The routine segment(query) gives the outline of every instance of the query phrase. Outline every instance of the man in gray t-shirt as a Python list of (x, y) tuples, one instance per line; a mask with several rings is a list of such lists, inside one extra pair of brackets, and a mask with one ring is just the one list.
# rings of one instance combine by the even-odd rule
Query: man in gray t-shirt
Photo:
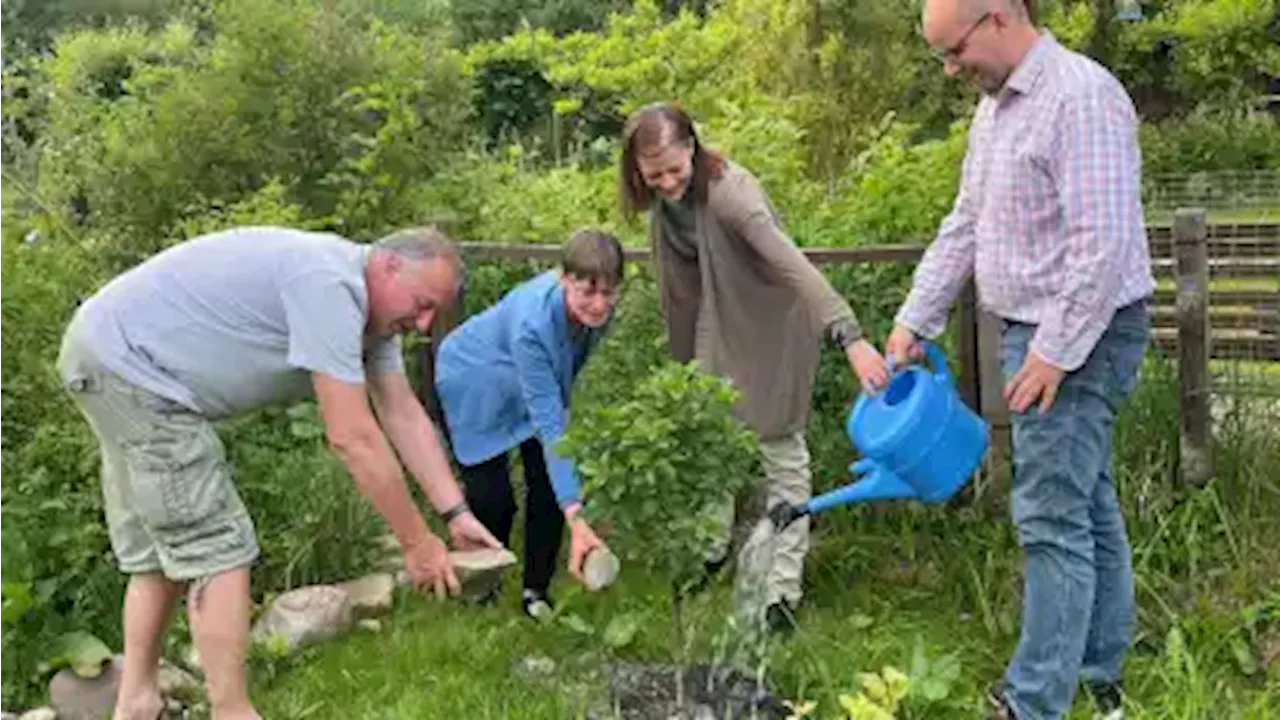
[(258, 718), (246, 694), (243, 669), (250, 613), (249, 568), (259, 553), (252, 522), (236, 491), (213, 421), (265, 407), (315, 397), (331, 446), (404, 547), (406, 570), (415, 584), (453, 595), (459, 588), (444, 543), (431, 532), (404, 484), (401, 460), (448, 525), (454, 546), (500, 546), (468, 510), (431, 423), (404, 375), (399, 334), (427, 330), (437, 310), (455, 301), (462, 274), (460, 255), (448, 237), (432, 229), (405, 230), (368, 247), (331, 235), (271, 227), (247, 227), (206, 235), (171, 247), (112, 280), (80, 307), (66, 330), (58, 362), (60, 375), (100, 442), (105, 512), (113, 550), (122, 571), (132, 576), (125, 602), (125, 662), (115, 717), (155, 717), (162, 707), (157, 682), (159, 642), (178, 598), (191, 585), (188, 610), (216, 718)]

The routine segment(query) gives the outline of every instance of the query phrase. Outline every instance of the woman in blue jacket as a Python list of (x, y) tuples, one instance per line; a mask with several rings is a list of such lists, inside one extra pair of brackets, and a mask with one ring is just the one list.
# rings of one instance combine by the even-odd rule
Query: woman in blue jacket
[(437, 355), (435, 384), (454, 457), (461, 466), (461, 474), (471, 511), (504, 545), (508, 543), (516, 510), (509, 477), (508, 452), (518, 446), (525, 470), (525, 528), (522, 606), (531, 618), (552, 610), (548, 593), (565, 523), (570, 527), (569, 571), (581, 581), (583, 561), (590, 550), (603, 544), (581, 515), (580, 485), (573, 463), (551, 449), (567, 427), (572, 384), (612, 318), (623, 270), (623, 252), (617, 238), (597, 230), (579, 230), (567, 241), (560, 270), (548, 271), (513, 288), (495, 305), (473, 316), (446, 336)]

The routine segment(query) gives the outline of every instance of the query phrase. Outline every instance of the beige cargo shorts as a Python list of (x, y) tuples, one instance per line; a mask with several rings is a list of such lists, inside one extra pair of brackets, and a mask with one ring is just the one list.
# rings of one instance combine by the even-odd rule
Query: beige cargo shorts
[(64, 384), (97, 437), (101, 454), (101, 484), (111, 545), (121, 571), (129, 574), (160, 573), (171, 580), (184, 581), (201, 579), (252, 564), (259, 554), (253, 523), (234, 486), (223, 446), (211, 422), (184, 406), (128, 382), (101, 365), (73, 327), (64, 336), (57, 367)]

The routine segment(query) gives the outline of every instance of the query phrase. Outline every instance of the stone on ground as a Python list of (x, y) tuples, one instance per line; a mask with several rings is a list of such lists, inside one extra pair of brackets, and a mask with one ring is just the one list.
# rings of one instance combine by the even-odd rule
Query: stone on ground
[(269, 643), (276, 650), (275, 643), (283, 643), (281, 650), (291, 653), (303, 647), (335, 636), (349, 629), (353, 621), (352, 607), (347, 592), (333, 585), (317, 585), (292, 590), (277, 597), (253, 628), (252, 635), (255, 642)]
[(346, 592), (354, 615), (358, 619), (378, 617), (389, 613), (392, 609), (396, 584), (394, 577), (388, 573), (379, 573), (366, 576), (362, 578), (338, 584), (338, 588)]
[[(486, 597), (500, 586), (502, 574), (509, 568), (517, 564), (517, 558), (510, 550), (503, 548), (498, 549), (484, 548), (483, 549), (450, 551), (449, 556), (461, 587), (459, 598), (465, 600), (478, 600)], [(412, 581), (407, 571), (401, 570), (395, 574), (395, 583), (399, 586), (409, 586)]]
[(19, 717), (8, 713), (4, 715), (5, 720), (9, 718), (15, 718), (15, 720), (58, 720), (59, 716), (57, 712), (53, 709), (48, 707), (44, 707), (28, 710)]
[(450, 552), (450, 559), (454, 566), (455, 573), (462, 587), (460, 595), (462, 599), (474, 600), (482, 598), (498, 588), (503, 572), (517, 563), (517, 557), (509, 550), (503, 548), (456, 551)]
[[(55, 713), (58, 720), (99, 720), (112, 714), (124, 663), (123, 655), (116, 654), (104, 667), (100, 675), (93, 678), (82, 678), (69, 668), (62, 669), (51, 679), (48, 692), (52, 708), (48, 712)], [(162, 659), (159, 670), (158, 679), (162, 696), (186, 707), (203, 700), (203, 688), (200, 682), (190, 674)], [(22, 720), (28, 720), (27, 713), (22, 716)]]

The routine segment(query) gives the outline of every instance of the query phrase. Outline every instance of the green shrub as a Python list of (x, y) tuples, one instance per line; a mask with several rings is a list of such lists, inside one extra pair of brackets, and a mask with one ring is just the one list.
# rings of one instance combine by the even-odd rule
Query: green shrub
[(733, 414), (739, 395), (727, 381), (698, 370), (696, 365), (666, 361), (636, 384), (624, 402), (588, 407), (577, 413), (561, 442), (562, 451), (574, 460), (583, 479), (583, 491), (592, 523), (611, 525), (610, 538), (624, 559), (653, 570), (676, 586), (695, 577), (723, 529), (718, 524), (714, 509), (751, 485), (755, 459), (755, 435)]
[(135, 238), (144, 257), (171, 228), (214, 203), (238, 202), (278, 178), (291, 204), (347, 233), (375, 232), (413, 217), (408, 194), (461, 144), (470, 105), (456, 54), (427, 37), (416, 37), (374, 19), (351, 23), (309, 0), (281, 0), (269, 3), (220, 0), (207, 18), (209, 37), (201, 37), (194, 22), (177, 20), (159, 32), (130, 27), (75, 31), (59, 38), (53, 54), (32, 64), (29, 80), (32, 95), (48, 99), (21, 107), (39, 136), (39, 190), (52, 209), (77, 208), (77, 218), (97, 229)]

